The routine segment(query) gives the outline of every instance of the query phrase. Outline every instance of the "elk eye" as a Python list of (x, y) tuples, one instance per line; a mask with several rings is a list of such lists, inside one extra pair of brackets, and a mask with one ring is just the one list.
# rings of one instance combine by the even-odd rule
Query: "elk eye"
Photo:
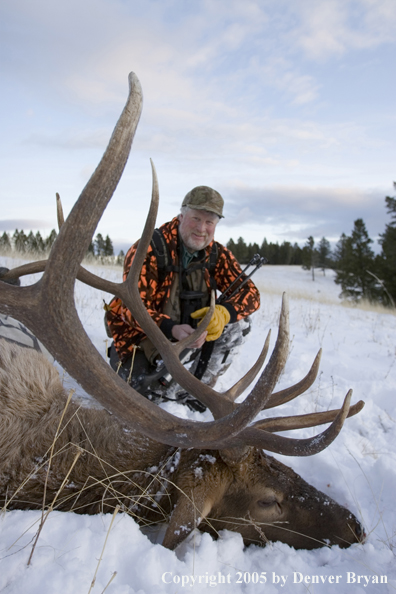
[(278, 504), (277, 500), (274, 498), (269, 498), (267, 499), (263, 499), (258, 501), (258, 504), (261, 508), (266, 509)]

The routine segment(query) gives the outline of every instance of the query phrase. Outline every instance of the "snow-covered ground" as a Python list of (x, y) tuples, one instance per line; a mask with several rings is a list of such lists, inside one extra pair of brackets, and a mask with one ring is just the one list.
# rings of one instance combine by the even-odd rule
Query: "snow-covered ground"
[[(29, 568), (27, 564), (39, 518), (39, 513), (15, 511), (3, 514), (0, 519), (0, 591), (9, 594), (89, 594), (144, 594), (215, 591), (228, 593), (257, 592), (323, 593), (348, 592), (392, 593), (396, 591), (396, 513), (395, 504), (396, 482), (396, 316), (383, 311), (341, 306), (338, 298), (339, 288), (334, 284), (330, 271), (324, 276), (318, 270), (314, 283), (310, 274), (299, 267), (261, 268), (255, 279), (262, 292), (262, 307), (254, 317), (253, 329), (234, 363), (218, 384), (219, 391), (233, 383), (244, 373), (258, 354), (267, 331), (277, 326), (282, 291), (286, 290), (290, 297), (291, 351), (279, 388), (297, 382), (307, 371), (318, 349), (323, 348), (321, 372), (313, 387), (304, 395), (272, 412), (275, 416), (306, 413), (339, 406), (348, 389), (354, 388), (353, 402), (364, 399), (366, 406), (359, 415), (347, 421), (341, 433), (327, 450), (310, 458), (290, 459), (278, 456), (311, 483), (354, 512), (364, 525), (368, 536), (365, 545), (354, 545), (348, 549), (324, 548), (312, 551), (297, 551), (279, 542), (263, 548), (253, 546), (244, 549), (240, 535), (225, 531), (218, 541), (197, 532), (174, 553), (149, 540), (129, 516), (118, 514), (111, 525), (112, 516), (85, 516), (55, 512), (51, 513), (40, 536)], [(77, 282), (76, 301), (80, 317), (94, 344), (104, 355), (106, 338), (103, 323), (103, 300), (109, 297)], [(166, 404), (170, 412), (199, 420), (209, 418), (209, 413), (200, 415), (175, 404)], [(119, 280), (121, 268), (95, 268), (95, 272), (112, 280)], [(300, 430), (297, 436), (306, 437), (318, 432), (319, 428)], [(0, 266), (13, 267), (18, 263), (2, 257)], [(97, 580), (90, 590), (95, 575)]]

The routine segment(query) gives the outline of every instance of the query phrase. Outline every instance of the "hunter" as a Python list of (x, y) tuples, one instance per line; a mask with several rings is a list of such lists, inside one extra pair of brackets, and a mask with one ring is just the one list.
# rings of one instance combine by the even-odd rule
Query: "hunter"
[[(188, 192), (183, 201), (180, 214), (154, 231), (153, 237), (139, 278), (139, 289), (141, 297), (151, 317), (170, 341), (178, 341), (191, 334), (205, 314), (209, 305), (211, 289), (222, 293), (234, 282), (232, 296), (218, 304), (206, 332), (190, 348), (194, 349), (189, 359), (195, 362), (195, 375), (204, 381), (213, 385), (232, 348), (241, 342), (241, 337), (250, 329), (250, 323), (240, 324), (260, 307), (259, 291), (250, 278), (237, 290), (246, 277), (242, 272), (238, 262), (229, 250), (214, 239), (215, 229), (223, 214), (224, 200), (218, 192), (206, 186), (199, 186)], [(106, 308), (106, 319), (109, 335), (114, 339), (109, 351), (111, 367), (141, 393), (153, 401), (174, 400), (188, 404), (191, 409), (203, 411), (205, 407), (184, 392), (178, 394), (173, 389), (173, 397), (166, 378), (161, 376), (159, 354), (128, 310), (118, 298), (114, 298)], [(124, 264), (124, 281), (131, 266), (137, 247), (137, 241), (128, 251)], [(215, 371), (206, 375), (209, 359), (213, 360), (217, 350), (221, 355), (221, 362), (217, 356)]]

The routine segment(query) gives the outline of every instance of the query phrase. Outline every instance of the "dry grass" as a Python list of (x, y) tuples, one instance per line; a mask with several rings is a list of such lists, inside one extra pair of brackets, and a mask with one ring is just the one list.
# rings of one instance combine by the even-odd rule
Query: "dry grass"
[[(396, 308), (386, 307), (381, 304), (371, 302), (367, 300), (361, 300), (357, 303), (326, 295), (323, 291), (314, 293), (300, 289), (294, 289), (289, 287), (285, 290), (290, 299), (296, 300), (303, 300), (326, 305), (336, 305), (351, 309), (357, 309), (365, 311), (369, 311), (380, 314), (388, 314), (396, 316)], [(262, 294), (279, 296), (282, 292), (278, 287), (265, 286), (261, 283), (257, 283), (257, 287)]]
[[(107, 532), (103, 547), (97, 565), (88, 593), (90, 594), (94, 586), (95, 586), (97, 574), (101, 563), (103, 559), (104, 553), (106, 547), (110, 532), (112, 528), (115, 519), (120, 507), (117, 505), (113, 513), (111, 522)], [(111, 578), (103, 591), (104, 592), (110, 584), (115, 577), (118, 572), (114, 572)]]
[[(264, 294), (279, 296), (285, 290), (290, 298), (315, 302), (330, 305), (338, 305), (343, 307), (384, 314), (396, 315), (396, 308), (385, 307), (380, 304), (371, 302), (366, 300), (362, 300), (357, 303), (341, 299), (333, 295), (328, 295), (319, 284), (317, 285), (313, 282), (312, 286), (305, 288), (293, 288), (286, 283), (283, 287), (279, 279), (271, 285), (271, 278), (269, 283), (265, 283), (262, 279), (254, 279), (260, 292)], [(26, 262), (43, 260), (48, 257), (42, 254), (34, 257), (30, 254), (25, 253), (5, 252), (0, 250), (0, 255), (8, 258), (17, 260), (16, 266), (19, 266), (21, 260)], [(122, 274), (122, 267), (114, 264), (102, 263), (91, 257), (86, 257), (82, 263), (85, 266), (89, 266), (97, 268), (102, 268), (110, 271), (119, 273), (120, 281)], [(287, 271), (287, 266), (285, 266), (285, 278)], [(313, 288), (317, 290), (312, 291)]]
[[(38, 527), (35, 535), (32, 540), (32, 546), (27, 565), (30, 565), (35, 550), (43, 528), (51, 512), (70, 506), (70, 511), (78, 512), (84, 510), (78, 506), (79, 497), (87, 490), (95, 490), (99, 487), (101, 491), (100, 499), (91, 501), (92, 505), (98, 504), (101, 509), (113, 507), (113, 517), (109, 530), (112, 526), (117, 512), (121, 510), (130, 516), (142, 526), (149, 527), (154, 523), (144, 518), (144, 510), (152, 511), (153, 506), (158, 514), (155, 525), (168, 521), (168, 513), (161, 507), (159, 499), (168, 496), (168, 486), (174, 484), (163, 476), (163, 472), (168, 464), (172, 463), (176, 452), (169, 457), (155, 473), (131, 469), (126, 473), (113, 468), (98, 456), (93, 447), (78, 415), (78, 409), (67, 422), (63, 423), (66, 411), (70, 403), (72, 396), (71, 392), (66, 402), (52, 443), (45, 455), (41, 464), (33, 468), (31, 472), (21, 483), (11, 497), (7, 499), (0, 511), (5, 514), (8, 509), (13, 506), (18, 495), (32, 478), (47, 465), (46, 478), (43, 485), (42, 500), (42, 514), (40, 520), (36, 521), (28, 530), (38, 523)], [(81, 454), (88, 455), (98, 461), (102, 469), (104, 478), (90, 476), (80, 490), (71, 494), (63, 492), (70, 478), (71, 473)], [(56, 461), (57, 457), (66, 453), (70, 449), (77, 451), (69, 469), (51, 501), (46, 503), (47, 485), (52, 468), (56, 467)], [(70, 442), (59, 447), (57, 441), (75, 415), (78, 419), (92, 449), (84, 449), (78, 444)], [(125, 484), (130, 486), (131, 494), (125, 494)], [(138, 482), (138, 476), (142, 476), (142, 485)], [(114, 574), (106, 588), (115, 577)], [(91, 587), (92, 588), (95, 580), (96, 572)], [(10, 548), (16, 545), (16, 540)], [(103, 556), (103, 549), (100, 561)]]
[(263, 285), (262, 282), (257, 282), (256, 285), (261, 294), (271, 295), (279, 297), (285, 291), (289, 297), (295, 300), (305, 300), (332, 305), (342, 303), (332, 296), (327, 296), (322, 292), (313, 293), (307, 290), (300, 288), (284, 287), (267, 285)]
[(396, 308), (386, 307), (380, 304), (371, 302), (366, 300), (360, 300), (357, 304), (344, 300), (340, 304), (341, 306), (352, 309), (357, 309), (365, 311), (368, 311), (380, 314), (386, 314), (396, 316)]

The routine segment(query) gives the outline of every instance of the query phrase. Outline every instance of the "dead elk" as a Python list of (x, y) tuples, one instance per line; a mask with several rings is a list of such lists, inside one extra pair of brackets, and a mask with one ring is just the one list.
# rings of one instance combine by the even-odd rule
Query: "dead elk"
[[(246, 544), (280, 540), (297, 548), (311, 548), (328, 544), (347, 546), (363, 539), (363, 529), (354, 515), (309, 485), (289, 468), (265, 454), (263, 450), (294, 456), (312, 455), (326, 448), (340, 432), (345, 418), (362, 410), (363, 402), (350, 407), (351, 392), (347, 395), (341, 409), (297, 417), (283, 417), (254, 421), (260, 411), (280, 405), (302, 394), (314, 382), (319, 364), (319, 355), (306, 377), (294, 386), (276, 393), (274, 389), (286, 362), (289, 344), (287, 300), (283, 302), (275, 348), (257, 383), (243, 402), (236, 405), (236, 398), (250, 385), (262, 366), (268, 350), (269, 336), (257, 362), (236, 385), (221, 395), (191, 375), (179, 361), (179, 355), (205, 328), (205, 322), (187, 339), (174, 344), (169, 343), (145, 310), (137, 290), (137, 279), (154, 229), (158, 200), (158, 186), (154, 168), (152, 203), (134, 263), (126, 282), (116, 284), (97, 277), (80, 266), (99, 220), (120, 178), (129, 153), (141, 111), (142, 93), (137, 77), (131, 73), (129, 97), (102, 160), (62, 227), (46, 264), (34, 263), (7, 273), (3, 280), (44, 269), (43, 277), (33, 285), (19, 288), (0, 281), (0, 312), (20, 320), (40, 339), (59, 362), (105, 409), (100, 410), (79, 408), (73, 400), (69, 402), (54, 368), (36, 353), (2, 343), (0, 354), (0, 497), (5, 507), (31, 509), (48, 505), (55, 499), (55, 509), (89, 513), (110, 511), (117, 503), (143, 523), (157, 522), (170, 518), (163, 545), (173, 549), (196, 527), (216, 535), (221, 528), (240, 532)], [(101, 358), (83, 330), (74, 306), (75, 278), (120, 297), (160, 352), (167, 368), (177, 382), (208, 407), (215, 419), (210, 422), (196, 422), (176, 417), (148, 401), (122, 381)], [(314, 426), (330, 422), (326, 430), (311, 439), (293, 439), (276, 435), (280, 431)]]
[[(264, 545), (267, 540), (280, 540), (298, 548), (315, 548), (325, 543), (347, 546), (362, 539), (362, 527), (351, 513), (311, 486), (289, 468), (255, 448), (249, 448), (242, 461), (230, 459), (229, 453), (216, 450), (181, 450), (150, 439), (121, 423), (104, 409), (82, 408), (73, 400), (66, 405), (67, 397), (56, 369), (39, 353), (13, 345), (2, 340), (0, 344), (0, 396), (1, 400), (0, 433), (0, 504), (9, 509), (42, 509), (45, 488), (45, 504), (49, 505), (56, 498), (56, 509), (86, 513), (111, 512), (117, 504), (128, 511), (142, 524), (159, 523), (171, 517), (164, 544), (173, 549), (194, 527), (196, 518), (200, 529), (215, 535), (224, 528), (241, 533), (246, 544), (255, 543)], [(78, 451), (81, 455), (73, 468), (73, 463)], [(68, 480), (59, 493), (61, 484), (67, 475)]]

